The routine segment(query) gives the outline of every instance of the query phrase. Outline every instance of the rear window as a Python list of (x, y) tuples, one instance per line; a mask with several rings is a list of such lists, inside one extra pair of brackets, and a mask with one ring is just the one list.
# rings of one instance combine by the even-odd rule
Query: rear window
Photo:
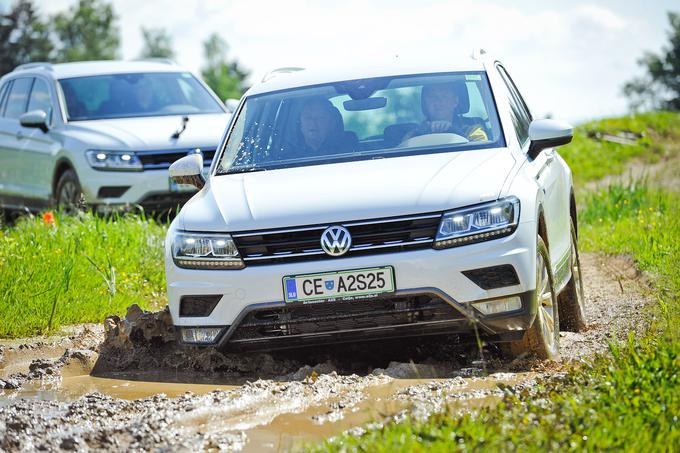
[(354, 160), (395, 157), (404, 155), (477, 149), (505, 146), (488, 81), (484, 72), (430, 74), (353, 80), (293, 89), (249, 97), (239, 113), (218, 166), (217, 174), (235, 173)]
[(59, 81), (66, 101), (68, 119), (72, 121), (149, 116), (213, 113), (221, 113), (225, 111), (197, 79), (189, 73), (132, 73), (63, 79)]

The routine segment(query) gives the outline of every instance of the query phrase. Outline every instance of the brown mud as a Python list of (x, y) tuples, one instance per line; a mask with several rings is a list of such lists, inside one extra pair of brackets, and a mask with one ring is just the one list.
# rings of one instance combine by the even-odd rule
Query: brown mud
[(445, 407), (463, 412), (494, 403), (509, 389), (531, 388), (539, 380), (560, 378), (568, 364), (582, 362), (645, 324), (644, 307), (647, 303), (645, 281), (626, 257), (582, 256), (589, 328), (583, 333), (561, 333), (562, 359), (555, 362), (538, 362), (527, 359), (510, 362), (502, 358), (494, 346), (487, 346), (481, 351), (474, 345), (456, 345), (444, 338), (385, 342), (318, 348), (275, 354), (222, 354), (213, 350), (179, 349), (174, 346), (174, 336), (167, 312), (145, 313), (133, 306), (125, 318), (108, 318), (104, 328), (84, 327), (63, 339), (14, 341), (0, 346), (0, 398), (0, 449), (9, 451), (106, 449), (115, 451), (169, 449), (174, 451), (217, 450), (261, 451), (293, 449), (302, 442), (320, 440), (346, 431), (359, 432), (367, 422), (380, 423), (407, 413), (421, 418)]

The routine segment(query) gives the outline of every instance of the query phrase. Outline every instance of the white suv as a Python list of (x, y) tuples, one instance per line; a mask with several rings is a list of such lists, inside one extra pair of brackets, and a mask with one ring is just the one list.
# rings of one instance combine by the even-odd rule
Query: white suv
[(371, 339), (443, 334), (476, 335), (506, 345), (513, 354), (533, 353), (545, 359), (559, 354), (559, 328), (577, 330), (585, 326), (576, 232), (576, 213), (570, 168), (553, 148), (571, 141), (573, 127), (553, 120), (535, 120), (504, 67), (498, 61), (478, 56), (459, 62), (412, 66), (402, 62), (333, 71), (288, 68), (272, 73), (245, 94), (232, 120), (207, 180), (202, 177), (200, 156), (187, 156), (170, 167), (171, 178), (201, 188), (172, 223), (166, 239), (167, 288), (172, 316), (182, 343), (233, 349), (275, 349), (327, 342), (355, 342)]
[(191, 153), (202, 153), (208, 165), (230, 117), (224, 105), (208, 87), (191, 73), (170, 61), (110, 61), (57, 64), (33, 63), (20, 66), (0, 79), (0, 208), (7, 210), (38, 210), (52, 204), (68, 207), (84, 203), (105, 211), (135, 204), (154, 210), (173, 208), (187, 200), (195, 192), (195, 188), (178, 186), (168, 179), (168, 168), (172, 162)]

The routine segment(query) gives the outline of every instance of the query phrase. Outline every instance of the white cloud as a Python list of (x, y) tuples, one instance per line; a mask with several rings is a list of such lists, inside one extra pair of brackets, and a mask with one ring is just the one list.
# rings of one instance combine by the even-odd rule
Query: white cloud
[[(469, 54), (473, 47), (483, 47), (502, 57), (538, 116), (550, 112), (571, 121), (625, 111), (625, 102), (620, 96), (620, 85), (636, 71), (635, 61), (641, 52), (640, 44), (630, 40), (631, 33), (643, 27), (607, 8), (591, 3), (563, 6), (549, 4), (538, 8), (520, 8), (498, 0), (413, 2), (404, 0), (345, 1), (341, 2), (297, 0), (277, 1), (211, 1), (157, 0), (150, 2), (135, 0), (113, 0), (114, 6), (121, 18), (123, 57), (135, 58), (142, 48), (140, 27), (164, 27), (172, 33), (178, 62), (198, 72), (202, 63), (202, 42), (211, 32), (218, 32), (230, 43), (232, 55), (253, 72), (254, 81), (271, 68), (295, 65), (356, 65), (377, 55), (396, 55), (415, 58), (454, 58)], [(63, 9), (74, 0), (46, 0), (43, 9), (49, 13)]]

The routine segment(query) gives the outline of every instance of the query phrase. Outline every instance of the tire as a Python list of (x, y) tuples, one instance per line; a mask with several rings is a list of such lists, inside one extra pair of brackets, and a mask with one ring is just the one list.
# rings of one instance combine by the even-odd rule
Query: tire
[(578, 244), (575, 227), (572, 218), (571, 225), (571, 250), (570, 263), (572, 276), (563, 290), (558, 297), (560, 309), (560, 328), (565, 331), (578, 332), (585, 330), (587, 324), (585, 314), (585, 300), (583, 288)]
[(511, 356), (518, 357), (529, 355), (534, 355), (541, 359), (556, 359), (559, 355), (559, 317), (558, 302), (554, 292), (554, 286), (547, 247), (540, 236), (537, 239), (536, 267), (537, 277), (536, 281), (535, 302), (537, 309), (534, 321), (521, 340), (510, 343)]
[(82, 207), (82, 190), (76, 174), (72, 169), (67, 169), (60, 177), (56, 186), (55, 193), (55, 200), (57, 208), (59, 208), (67, 212), (74, 212), (78, 210)]

